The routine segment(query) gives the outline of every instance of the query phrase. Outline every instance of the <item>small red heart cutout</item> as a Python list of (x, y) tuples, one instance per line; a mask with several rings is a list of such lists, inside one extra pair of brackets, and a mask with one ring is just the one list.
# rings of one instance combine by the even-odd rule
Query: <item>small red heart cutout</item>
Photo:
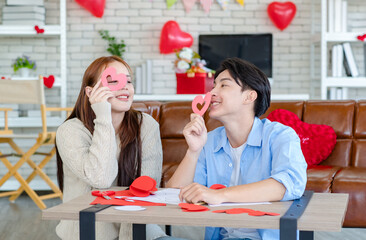
[(43, 77), (44, 83), (44, 85), (48, 88), (52, 88), (55, 81), (55, 79), (53, 75), (49, 75), (49, 77)]
[(216, 190), (226, 188), (226, 186), (221, 184), (214, 184), (209, 188), (211, 189), (215, 189)]
[(361, 41), (365, 41), (366, 37), (366, 34), (362, 35), (357, 36), (357, 39)]
[(34, 29), (36, 30), (37, 34), (41, 34), (44, 33), (44, 29), (40, 29), (37, 24), (36, 26), (35, 24)]
[(288, 26), (291, 22), (295, 16), (296, 12), (296, 6), (294, 3), (290, 2), (272, 2), (272, 3), (268, 5), (267, 12), (269, 17), (276, 27), (280, 29), (281, 31), (288, 27)]
[[(192, 102), (192, 108), (193, 112), (200, 115), (201, 117), (205, 113), (209, 106), (211, 101), (211, 93), (209, 92), (208, 91), (203, 99), (201, 95), (196, 96)], [(198, 108), (198, 106), (201, 106), (201, 109)]]
[(289, 111), (282, 109), (276, 109), (268, 115), (267, 119), (271, 121), (276, 121), (281, 123), (294, 129), (300, 138), (301, 148), (308, 166), (308, 168), (314, 165), (317, 165), (324, 160), (330, 155), (333, 150), (335, 146), (337, 137), (332, 127), (326, 125), (310, 124), (303, 122), (299, 119), (297, 115)]

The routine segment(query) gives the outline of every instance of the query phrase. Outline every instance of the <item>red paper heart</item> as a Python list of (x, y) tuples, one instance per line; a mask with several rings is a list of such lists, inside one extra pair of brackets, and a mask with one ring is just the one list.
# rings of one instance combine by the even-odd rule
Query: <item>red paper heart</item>
[(52, 88), (53, 85), (55, 81), (55, 79), (53, 75), (49, 75), (49, 77), (43, 77), (44, 83), (44, 85), (48, 88)]
[[(212, 98), (211, 92), (207, 92), (204, 98), (200, 95), (197, 96), (193, 99), (192, 104), (192, 108), (193, 112), (200, 115), (201, 117), (205, 113), (209, 106), (211, 102), (211, 96)], [(201, 109), (198, 109), (198, 105), (202, 106), (201, 107)]]
[(40, 34), (44, 33), (44, 29), (41, 29), (37, 26), (39, 25), (35, 25), (34, 29), (36, 30), (37, 34)]
[(209, 188), (211, 189), (215, 189), (216, 190), (226, 188), (226, 186), (221, 184), (214, 184)]
[(164, 25), (161, 32), (160, 43), (160, 53), (165, 54), (173, 53), (176, 50), (180, 49), (184, 47), (188, 47), (192, 46), (193, 42), (193, 40), (192, 36), (188, 33), (181, 31), (180, 27), (176, 21), (169, 21), (164, 24)]
[(276, 27), (280, 29), (281, 31), (288, 27), (289, 23), (290, 24), (294, 17), (296, 13), (296, 6), (294, 3), (290, 2), (272, 2), (272, 3), (268, 5), (267, 12), (269, 16), (269, 17)]
[(303, 122), (299, 119), (297, 115), (289, 111), (282, 109), (277, 109), (269, 114), (267, 118), (272, 121), (276, 121), (288, 126), (294, 129), (300, 138), (301, 148), (308, 166), (309, 167), (318, 164), (324, 160), (330, 155), (334, 148), (336, 143), (336, 135), (332, 127), (325, 125), (310, 124)]
[(210, 210), (210, 209), (204, 206), (200, 205), (185, 203), (180, 203), (179, 205), (183, 210), (185, 212), (195, 212), (206, 211)]
[(155, 191), (157, 190), (156, 185), (156, 181), (152, 178), (148, 176), (140, 176), (134, 180), (130, 187), (130, 192), (134, 195), (140, 197), (145, 197), (150, 195), (151, 193), (151, 191)]
[(105, 0), (75, 0), (78, 4), (90, 12), (95, 16), (99, 18), (101, 18), (103, 15), (104, 14)]

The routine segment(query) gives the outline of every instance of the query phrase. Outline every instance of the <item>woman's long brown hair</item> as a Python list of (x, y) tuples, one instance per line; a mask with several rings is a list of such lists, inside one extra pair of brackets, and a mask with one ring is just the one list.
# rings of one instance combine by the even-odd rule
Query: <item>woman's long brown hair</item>
[[(126, 112), (120, 127), (117, 133), (120, 139), (120, 153), (118, 161), (118, 167), (117, 186), (129, 186), (133, 181), (135, 179), (141, 175), (141, 157), (142, 147), (140, 135), (142, 120), (142, 113), (131, 109)], [(132, 70), (126, 62), (120, 58), (115, 56), (110, 56), (108, 57), (101, 57), (97, 59), (89, 65), (84, 74), (82, 84), (79, 95), (74, 108), (71, 114), (65, 121), (74, 118), (78, 118), (91, 133), (92, 135), (94, 131), (94, 125), (93, 121), (96, 117), (94, 112), (91, 107), (89, 100), (85, 92), (85, 88), (88, 86), (94, 86), (97, 82), (98, 78), (109, 63), (116, 61), (120, 62), (126, 66), (126, 67), (132, 77)], [(59, 186), (62, 192), (63, 191), (64, 181), (63, 163), (55, 143), (56, 148), (57, 168), (57, 177)]]

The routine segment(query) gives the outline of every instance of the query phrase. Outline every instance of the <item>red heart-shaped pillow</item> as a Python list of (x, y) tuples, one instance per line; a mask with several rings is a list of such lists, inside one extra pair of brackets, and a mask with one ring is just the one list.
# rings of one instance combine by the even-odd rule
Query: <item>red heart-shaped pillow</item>
[(332, 127), (325, 125), (310, 124), (303, 122), (299, 119), (297, 115), (289, 111), (282, 109), (277, 109), (270, 113), (267, 118), (271, 121), (276, 121), (288, 126), (294, 129), (300, 138), (301, 148), (308, 166), (309, 167), (318, 164), (324, 160), (330, 155), (334, 148), (336, 143), (336, 136), (335, 132)]

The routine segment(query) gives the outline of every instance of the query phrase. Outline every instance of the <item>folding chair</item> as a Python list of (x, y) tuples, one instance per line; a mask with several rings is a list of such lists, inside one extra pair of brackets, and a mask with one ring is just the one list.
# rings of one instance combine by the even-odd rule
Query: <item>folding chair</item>
[[(8, 154), (2, 154), (0, 150), (0, 159), (9, 171), (0, 179), (0, 188), (10, 177), (14, 176), (21, 185), (16, 191), (1, 192), (0, 197), (10, 196), (9, 201), (15, 201), (24, 190), (41, 210), (47, 208), (42, 200), (60, 197), (62, 199), (62, 193), (57, 185), (52, 182), (52, 180), (41, 170), (50, 160), (54, 156), (56, 151), (54, 145), (56, 132), (47, 132), (46, 111), (65, 111), (70, 113), (73, 108), (47, 108), (45, 104), (43, 81), (43, 77), (40, 75), (38, 80), (0, 80), (0, 103), (13, 104), (35, 104), (40, 105), (42, 124), (42, 132), (37, 135), (14, 134), (8, 127), (8, 112), (12, 109), (6, 108), (0, 108), (0, 111), (5, 111), (4, 118), (5, 122), (3, 130), (0, 130), (0, 143), (8, 143), (15, 153)], [(38, 174), (52, 189), (53, 193), (40, 196), (28, 185)], [(36, 143), (26, 152), (22, 151), (18, 145), (14, 142), (14, 139), (32, 139), (36, 139)], [(26, 162), (34, 171), (25, 180), (18, 172), (19, 168)], [(36, 152), (42, 145), (53, 145), (52, 151), (46, 153)], [(36, 154), (46, 156), (38, 165), (31, 160), (31, 156)], [(18, 156), (19, 160), (13, 166), (8, 159), (9, 156)]]

